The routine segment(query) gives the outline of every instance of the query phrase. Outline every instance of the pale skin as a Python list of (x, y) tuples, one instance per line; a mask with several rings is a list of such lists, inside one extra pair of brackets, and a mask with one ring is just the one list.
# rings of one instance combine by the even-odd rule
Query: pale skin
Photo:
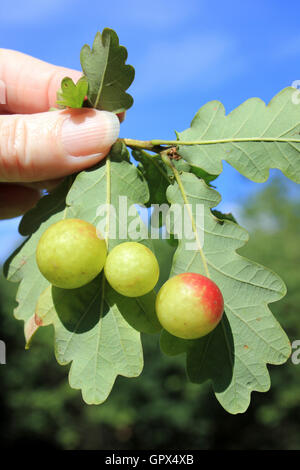
[[(69, 76), (75, 83), (82, 76), (82, 72), (50, 64), (16, 51), (0, 49), (0, 220), (21, 215), (37, 203), (43, 189), (51, 190), (67, 175), (78, 172), (97, 163), (107, 155), (119, 132), (119, 120), (123, 121), (124, 113), (118, 119), (111, 113), (89, 109), (48, 111), (52, 107), (56, 107), (56, 94), (64, 77)], [(61, 132), (66, 121), (72, 122), (72, 133)], [(78, 137), (74, 136), (78, 127)]]

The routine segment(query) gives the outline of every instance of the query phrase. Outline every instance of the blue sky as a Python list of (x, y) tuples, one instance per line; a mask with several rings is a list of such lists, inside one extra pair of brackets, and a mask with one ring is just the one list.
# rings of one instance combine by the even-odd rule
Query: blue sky
[[(95, 33), (105, 27), (111, 27), (117, 31), (121, 44), (127, 47), (129, 55), (128, 62), (136, 68), (136, 79), (129, 91), (135, 98), (135, 103), (121, 129), (121, 137), (146, 139), (151, 138), (174, 138), (174, 130), (180, 131), (188, 127), (195, 113), (206, 102), (213, 99), (222, 101), (228, 113), (249, 97), (257, 96), (268, 102), (281, 89), (300, 79), (300, 35), (299, 22), (300, 6), (297, 2), (285, 1), (251, 1), (153, 0), (149, 2), (133, 0), (104, 2), (91, 0), (12, 0), (0, 3), (0, 47), (18, 50), (55, 64), (80, 69), (79, 52), (84, 43), (92, 44)], [(223, 198), (222, 209), (227, 210), (238, 210), (240, 201), (261, 187), (248, 181), (225, 163), (223, 173), (217, 181), (217, 187)], [(0, 261), (9, 253), (16, 242), (18, 219), (7, 222), (0, 222)], [(291, 190), (297, 187), (291, 183)]]

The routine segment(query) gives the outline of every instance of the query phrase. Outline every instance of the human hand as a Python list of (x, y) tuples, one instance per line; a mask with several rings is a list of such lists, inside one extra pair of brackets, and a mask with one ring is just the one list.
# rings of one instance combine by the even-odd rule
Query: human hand
[(118, 117), (112, 113), (86, 108), (49, 111), (56, 104), (56, 93), (60, 86), (62, 78), (69, 76), (75, 82), (82, 76), (82, 72), (52, 65), (16, 51), (0, 49), (0, 219), (15, 217), (22, 214), (35, 205), (39, 198), (42, 189), (52, 189), (60, 179), (67, 175), (81, 170), (95, 164), (106, 156), (119, 134), (120, 125)]

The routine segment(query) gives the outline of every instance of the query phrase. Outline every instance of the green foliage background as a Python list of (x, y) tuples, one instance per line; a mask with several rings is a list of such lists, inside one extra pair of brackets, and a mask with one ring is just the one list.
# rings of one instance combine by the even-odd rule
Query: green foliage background
[[(12, 318), (16, 285), (6, 282), (1, 276), (0, 289), (0, 338), (7, 343), (7, 365), (0, 366), (0, 447), (33, 447), (69, 449), (282, 449), (300, 449), (300, 365), (295, 365), (290, 361), (279, 367), (269, 366), (272, 384), (271, 390), (266, 393), (254, 393), (250, 407), (245, 414), (233, 416), (224, 411), (215, 399), (209, 384), (198, 386), (187, 382), (183, 355), (173, 358), (162, 355), (159, 349), (158, 337), (143, 335), (145, 354), (145, 367), (141, 376), (130, 380), (119, 376), (108, 400), (100, 406), (88, 406), (82, 400), (80, 392), (71, 389), (66, 379), (68, 368), (59, 366), (54, 358), (52, 327), (43, 328), (38, 332), (31, 350), (24, 351), (23, 324)], [(299, 246), (300, 226), (300, 200), (290, 200), (287, 195), (287, 188), (280, 178), (268, 186), (245, 206), (243, 217), (251, 227), (249, 243), (238, 252), (276, 271), (287, 284), (289, 294), (282, 300), (270, 306), (272, 310), (292, 341), (300, 338), (300, 250)]]

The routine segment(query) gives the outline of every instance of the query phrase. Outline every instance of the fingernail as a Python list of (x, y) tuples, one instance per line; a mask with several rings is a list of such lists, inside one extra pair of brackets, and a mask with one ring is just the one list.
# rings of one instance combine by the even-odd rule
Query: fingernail
[(75, 112), (63, 122), (61, 133), (62, 144), (68, 155), (75, 156), (87, 156), (100, 153), (110, 147), (111, 147), (118, 137), (120, 129), (120, 123), (118, 118), (115, 114), (105, 111), (90, 110)]

